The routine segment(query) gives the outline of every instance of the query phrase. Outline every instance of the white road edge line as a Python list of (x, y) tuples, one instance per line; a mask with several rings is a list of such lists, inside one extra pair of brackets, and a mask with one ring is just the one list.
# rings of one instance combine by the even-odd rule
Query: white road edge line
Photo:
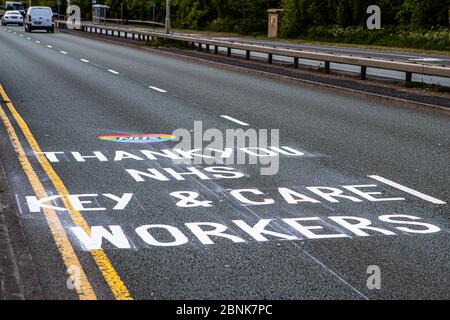
[(47, 45), (47, 47), (51, 49), (52, 48), (54, 48), (50, 45)]
[(109, 72), (117, 75), (120, 74), (120, 73), (112, 69), (108, 69), (107, 71)]
[(40, 44), (40, 41), (35, 41), (35, 43)]
[(425, 194), (407, 187), (399, 184), (390, 180), (384, 178), (380, 176), (374, 175), (371, 175), (367, 176), (385, 184), (405, 192), (432, 203), (437, 204), (445, 204), (447, 203), (443, 201)]
[(85, 63), (89, 63), (90, 61), (85, 59), (81, 59), (79, 60)]
[(226, 115), (220, 115), (221, 117), (226, 119), (228, 120), (244, 126), (249, 126), (249, 124), (234, 118)]
[(159, 88), (158, 87), (150, 86), (148, 87), (151, 89), (157, 91), (161, 93), (167, 93), (167, 91)]
[(60, 51), (61, 54), (65, 55), (69, 54), (68, 53), (64, 51)]

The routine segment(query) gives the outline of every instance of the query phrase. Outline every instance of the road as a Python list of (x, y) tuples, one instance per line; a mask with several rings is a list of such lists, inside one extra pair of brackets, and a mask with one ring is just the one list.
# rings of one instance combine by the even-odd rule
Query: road
[[(448, 116), (437, 112), (418, 111), (368, 99), (227, 70), (147, 51), (63, 33), (24, 33), (20, 27), (0, 28), (0, 72), (1, 96), (0, 155), (44, 293), (48, 299), (427, 299), (449, 299), (450, 123)], [(269, 147), (243, 148), (232, 143), (220, 148), (221, 135), (228, 129), (253, 129), (263, 137), (266, 128), (271, 135)], [(111, 135), (164, 134), (187, 138), (192, 134), (191, 152), (178, 150), (178, 142), (170, 139), (150, 144), (124, 143)], [(256, 164), (234, 163), (204, 163), (207, 150), (216, 149), (215, 154), (229, 160), (228, 147), (235, 153), (260, 155)], [(274, 170), (265, 175), (263, 160), (270, 160)], [(211, 148), (211, 136), (198, 141), (206, 131), (218, 139)], [(275, 135), (279, 129), (279, 145)]]

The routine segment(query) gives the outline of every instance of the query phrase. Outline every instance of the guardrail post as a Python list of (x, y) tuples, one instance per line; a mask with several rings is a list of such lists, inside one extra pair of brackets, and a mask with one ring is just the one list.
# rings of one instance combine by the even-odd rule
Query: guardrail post
[(270, 53), (268, 55), (268, 63), (271, 64), (272, 64), (273, 60), (273, 55), (274, 54)]
[(367, 67), (365, 66), (361, 66), (361, 74), (360, 76), (361, 80), (366, 80), (367, 76)]
[(227, 56), (230, 57), (231, 57), (231, 48), (227, 48)]
[(210, 53), (210, 45), (208, 44), (206, 44), (206, 52), (209, 53)]
[(128, 36), (128, 33), (126, 32), (125, 31), (124, 36), (127, 40)]
[(246, 50), (246, 60), (250, 60), (250, 50)]
[(329, 61), (325, 61), (325, 73), (329, 74), (330, 72), (330, 63)]
[(216, 45), (214, 49), (214, 54), (216, 54), (217, 56), (218, 52), (218, 46)]
[(412, 73), (410, 72), (406, 72), (405, 77), (405, 82), (407, 83), (411, 83), (412, 81)]
[(298, 57), (294, 57), (294, 68), (297, 68), (295, 69), (299, 68), (299, 58)]
[(198, 45), (198, 50), (201, 51), (202, 51), (202, 45), (200, 42)]

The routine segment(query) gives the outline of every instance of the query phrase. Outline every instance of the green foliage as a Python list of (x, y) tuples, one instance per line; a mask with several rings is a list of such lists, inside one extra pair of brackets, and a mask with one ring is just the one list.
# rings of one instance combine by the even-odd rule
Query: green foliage
[(398, 25), (412, 29), (423, 28), (429, 28), (433, 26), (448, 26), (448, 9), (450, 5), (450, 0), (283, 0), (282, 4), (286, 12), (283, 19), (281, 31), (284, 36), (290, 37), (303, 35), (310, 27), (337, 25), (342, 27), (355, 26), (365, 27), (367, 17), (366, 8), (373, 3), (381, 7), (382, 26)]
[(404, 28), (386, 27), (380, 30), (369, 30), (363, 26), (353, 27), (348, 27), (344, 28), (340, 26), (319, 26), (317, 27), (311, 27), (302, 38), (309, 40), (315, 40), (329, 42), (334, 42), (349, 43), (398, 47), (427, 49), (434, 50), (445, 50), (450, 51), (450, 30), (447, 28), (441, 28), (437, 29), (433, 28), (427, 30), (423, 29), (412, 30), (408, 28)]
[[(246, 34), (265, 34), (267, 29), (267, 8), (284, 8), (280, 33), (283, 37), (367, 44), (411, 46), (421, 48), (448, 48), (448, 32), (450, 0), (171, 0), (171, 8), (172, 26), (178, 28), (231, 32)], [(130, 20), (153, 20), (153, 14), (157, 22), (164, 22), (166, 0), (98, 0), (97, 3), (103, 3), (109, 6), (108, 17), (121, 18), (121, 4), (123, 4), (123, 18)], [(367, 7), (373, 4), (380, 6), (382, 18), (382, 30), (367, 30), (366, 23), (368, 16), (366, 12)], [(71, 3), (81, 6), (83, 18), (89, 19), (91, 15), (91, 0), (72, 0)], [(33, 0), (33, 5), (49, 5), (56, 11), (56, 0)], [(65, 13), (65, 0), (60, 12)]]

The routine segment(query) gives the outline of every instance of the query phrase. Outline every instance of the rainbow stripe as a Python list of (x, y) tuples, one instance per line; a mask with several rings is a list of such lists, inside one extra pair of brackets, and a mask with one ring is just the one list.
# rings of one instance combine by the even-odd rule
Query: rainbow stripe
[(147, 144), (156, 143), (173, 140), (177, 138), (176, 136), (165, 134), (116, 134), (114, 135), (109, 135), (99, 136), (98, 138), (101, 140), (114, 142), (125, 143)]

